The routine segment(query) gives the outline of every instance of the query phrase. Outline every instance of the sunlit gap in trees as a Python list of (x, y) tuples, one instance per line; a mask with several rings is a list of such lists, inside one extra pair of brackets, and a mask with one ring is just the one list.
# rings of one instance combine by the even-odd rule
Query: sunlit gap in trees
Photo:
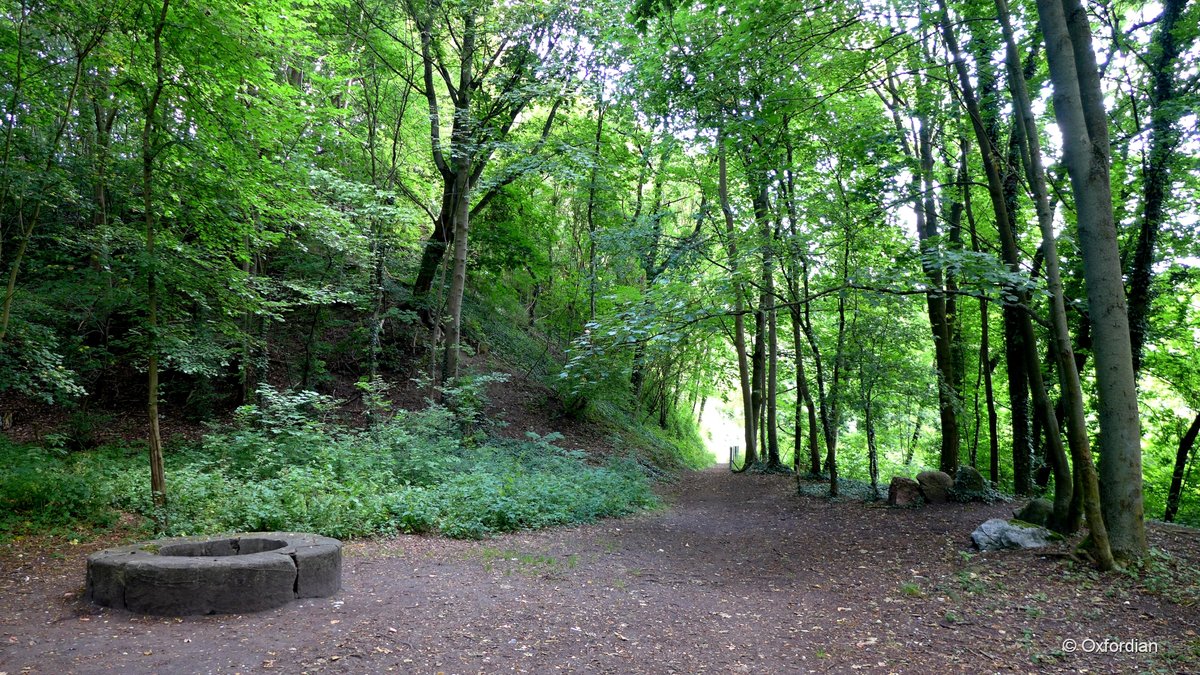
[(701, 437), (709, 453), (713, 455), (717, 464), (726, 465), (729, 461), (731, 448), (738, 447), (734, 462), (740, 466), (741, 458), (745, 454), (744, 441), (744, 415), (742, 410), (741, 397), (735, 386), (715, 393), (707, 399), (703, 415), (700, 421), (700, 429)]

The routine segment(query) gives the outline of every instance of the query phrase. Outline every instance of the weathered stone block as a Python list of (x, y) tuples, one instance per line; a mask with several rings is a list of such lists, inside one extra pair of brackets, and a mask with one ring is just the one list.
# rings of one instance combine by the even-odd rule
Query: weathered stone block
[(919, 506), (924, 502), (919, 484), (915, 480), (901, 476), (894, 476), (889, 486), (888, 497), (888, 505), (893, 506), (904, 507)]

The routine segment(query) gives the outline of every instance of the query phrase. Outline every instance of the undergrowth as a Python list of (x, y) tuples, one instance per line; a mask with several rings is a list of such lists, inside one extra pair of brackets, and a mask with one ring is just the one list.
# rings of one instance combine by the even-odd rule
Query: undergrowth
[(438, 532), (452, 537), (477, 538), (500, 532), (593, 521), (599, 518), (623, 515), (658, 504), (645, 469), (636, 460), (615, 458), (600, 466), (589, 464), (584, 453), (559, 447), (557, 434), (529, 434), (521, 441), (492, 439), (481, 426), (482, 390), (494, 376), (462, 380), (442, 390), (442, 402), (417, 412), (373, 411), (372, 424), (364, 430), (338, 426), (327, 417), (335, 402), (313, 392), (287, 393), (261, 389), (262, 405), (240, 408), (234, 428), (211, 433), (198, 445), (167, 454), (168, 503), (157, 513), (149, 495), (149, 471), (144, 449), (108, 446), (89, 452), (73, 453), (0, 443), (0, 461), (12, 469), (0, 476), (0, 532), (11, 534), (74, 526), (110, 524), (119, 510), (137, 513), (163, 525), (160, 534), (175, 535), (239, 531), (294, 530), (345, 538), (396, 533)]

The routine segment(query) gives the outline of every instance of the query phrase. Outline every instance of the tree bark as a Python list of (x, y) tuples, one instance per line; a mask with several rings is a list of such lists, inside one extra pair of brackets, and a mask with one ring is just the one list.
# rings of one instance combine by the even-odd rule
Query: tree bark
[(147, 407), (149, 426), (148, 440), (151, 475), (151, 488), (153, 503), (160, 508), (166, 504), (166, 491), (158, 408), (159, 388), (158, 318), (159, 295), (156, 271), (156, 221), (154, 211), (154, 172), (155, 150), (153, 146), (157, 111), (166, 80), (163, 61), (163, 50), (161, 37), (165, 27), (170, 0), (163, 0), (152, 34), (154, 61), (155, 84), (144, 106), (145, 119), (141, 137), (143, 203), (145, 230), (145, 248), (147, 259), (147, 322), (148, 344)]
[(778, 438), (778, 407), (777, 403), (778, 373), (778, 340), (777, 313), (776, 309), (771, 309), (768, 318), (768, 357), (766, 417), (768, 469), (780, 469), (784, 468), (781, 462)]
[[(808, 421), (807, 436), (809, 471), (815, 476), (820, 474), (821, 465), (816, 408), (806, 374), (803, 352), (801, 305), (807, 306), (807, 298), (802, 299), (800, 295), (800, 272), (798, 259), (801, 254), (797, 252), (789, 256), (785, 274), (791, 302), (789, 313), (791, 320), (797, 383), (797, 408), (795, 418), (794, 453), (797, 473), (802, 452), (802, 427), (800, 409), (801, 401), (806, 408)], [(786, 148), (788, 169), (784, 172), (786, 179), (784, 184), (785, 196), (784, 200), (789, 222), (789, 233), (794, 240), (798, 233), (798, 215), (794, 198), (795, 192), (795, 176), (790, 168), (793, 164), (793, 148), (789, 141)]]
[(1180, 503), (1185, 473), (1189, 455), (1194, 447), (1197, 436), (1200, 432), (1200, 414), (1197, 415), (1180, 441), (1176, 457), (1163, 520), (1167, 522), (1173, 522), (1177, 514)]
[[(1114, 565), (1106, 528), (1100, 509), (1098, 483), (1093, 465), (1081, 384), (1073, 352), (1067, 317), (1050, 203), (1035, 119), (1010, 21), (1006, 0), (995, 0), (1005, 40), (1010, 83), (1027, 169), (1027, 180), (1033, 193), (1039, 226), (1042, 236), (1042, 250), (1050, 296), (1050, 314), (1055, 355), (1059, 373), (1068, 439), (1078, 483), (1084, 493), (1080, 495), (1101, 569), (1111, 569)], [(1060, 474), (1057, 462), (1064, 464), (1060, 472), (1065, 473), (1065, 457), (1059, 459), (1056, 454), (1055, 480), (1056, 484), (1056, 517), (1061, 519), (1058, 492), (1068, 482)], [(1072, 510), (1068, 501), (1066, 520), (1059, 523), (1062, 530), (1073, 532), (1077, 526), (1070, 514)], [(1052, 423), (1056, 422), (1054, 410), (1047, 410), (1047, 436), (1053, 434)]]
[[(807, 442), (810, 473), (815, 476), (820, 474), (821, 464), (816, 408), (806, 376), (804, 361), (800, 310), (793, 306), (790, 311), (795, 358), (797, 385), (797, 408), (795, 418), (795, 455), (798, 459), (803, 453), (801, 404), (807, 412)], [(797, 302), (794, 296), (793, 302)]]
[(1140, 371), (1151, 300), (1155, 243), (1165, 217), (1165, 206), (1171, 191), (1170, 177), (1173, 157), (1182, 137), (1178, 124), (1187, 106), (1176, 101), (1176, 77), (1175, 62), (1182, 50), (1193, 38), (1186, 38), (1182, 46), (1177, 38), (1176, 30), (1188, 0), (1164, 0), (1163, 9), (1147, 63), (1152, 83), (1149, 95), (1151, 122), (1148, 157), (1143, 172), (1142, 215), (1137, 244), (1129, 275), (1128, 310), (1134, 374)]
[(1038, 0), (1039, 22), (1046, 41), (1056, 119), (1063, 136), (1064, 157), (1076, 202), (1077, 228), (1093, 334), (1101, 449), (1100, 476), (1102, 510), (1114, 556), (1119, 559), (1139, 558), (1146, 553), (1141, 462), (1141, 435), (1128, 318), (1111, 196), (1107, 118), (1085, 10), (1077, 0)]
[(933, 197), (933, 177), (932, 131), (927, 115), (921, 113), (918, 137), (918, 150), (921, 167), (921, 179), (925, 199), (918, 197), (914, 205), (918, 234), (924, 254), (922, 258), (924, 270), (931, 289), (926, 293), (927, 312), (933, 336), (938, 387), (939, 412), (941, 429), (941, 447), (939, 455), (939, 469), (951, 476), (955, 474), (958, 464), (960, 436), (956, 411), (957, 407), (956, 382), (950, 324), (948, 319), (944, 279), (941, 268), (932, 260), (933, 242), (938, 235), (936, 210)]
[[(980, 320), (980, 334), (979, 359), (984, 388), (985, 405), (988, 424), (989, 444), (989, 478), (993, 485), (999, 485), (999, 458), (998, 417), (996, 407), (993, 380), (994, 363), (990, 354), (990, 320), (989, 301), (981, 296), (979, 300)], [(982, 250), (975, 221), (969, 187), (969, 176), (965, 176), (963, 202), (971, 238), (972, 251), (978, 253)], [(964, 156), (967, 151), (967, 142), (965, 138), (962, 140)]]
[(455, 169), (455, 181), (454, 192), (457, 197), (457, 204), (454, 210), (454, 245), (453, 268), (447, 306), (450, 324), (446, 332), (446, 342), (442, 379), (445, 383), (458, 376), (461, 337), (461, 311), (465, 289), (470, 209), (469, 204), (470, 178), (473, 170), (472, 157), (474, 150), (470, 145), (469, 133), (471, 110), (472, 89), (474, 85), (473, 69), (476, 34), (476, 20), (475, 9), (465, 15), (461, 40), (459, 89), (455, 107), (455, 121), (454, 128), (457, 135), (452, 140)]
[(734, 344), (738, 359), (739, 381), (742, 396), (744, 427), (744, 438), (746, 443), (745, 458), (741, 471), (745, 470), (751, 465), (756, 442), (755, 418), (752, 413), (750, 373), (746, 350), (743, 288), (741, 282), (737, 279), (738, 269), (735, 222), (729, 198), (727, 173), (726, 144), (723, 132), (718, 133), (718, 189), (720, 205), (724, 219), (727, 240), (726, 247), (729, 262), (730, 272), (734, 279), (735, 306), (734, 317), (735, 326), (734, 335)]
[(596, 229), (595, 214), (598, 172), (600, 163), (601, 143), (607, 106), (601, 102), (597, 111), (596, 131), (594, 136), (592, 164), (590, 172), (586, 218), (588, 231), (589, 309), (589, 319), (594, 321), (596, 314), (597, 271), (596, 262)]

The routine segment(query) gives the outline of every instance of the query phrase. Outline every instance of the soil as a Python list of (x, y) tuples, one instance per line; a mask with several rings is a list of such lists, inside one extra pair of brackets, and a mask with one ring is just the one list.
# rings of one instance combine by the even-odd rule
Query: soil
[[(665, 508), (631, 518), (469, 542), (412, 536), (346, 543), (342, 593), (330, 598), (303, 601), (257, 614), (173, 618), (145, 617), (83, 603), (84, 556), (131, 536), (120, 529), (95, 542), (79, 543), (48, 535), (0, 544), (0, 673), (244, 673), (249, 672), (462, 673), (582, 671), (591, 672), (894, 672), (911, 673), (1200, 671), (1200, 610), (1193, 604), (1195, 589), (1157, 588), (1156, 576), (1098, 575), (1068, 557), (1068, 549), (980, 554), (968, 551), (969, 534), (983, 519), (1009, 515), (1018, 504), (929, 506), (913, 510), (798, 496), (793, 478), (776, 475), (733, 475), (721, 467), (687, 475), (663, 489)], [(1155, 525), (1150, 532), (1164, 569), (1200, 562), (1198, 531)], [(1156, 654), (1083, 652), (1091, 641), (1157, 648)], [(1063, 650), (1066, 639), (1076, 640), (1080, 651)]]

